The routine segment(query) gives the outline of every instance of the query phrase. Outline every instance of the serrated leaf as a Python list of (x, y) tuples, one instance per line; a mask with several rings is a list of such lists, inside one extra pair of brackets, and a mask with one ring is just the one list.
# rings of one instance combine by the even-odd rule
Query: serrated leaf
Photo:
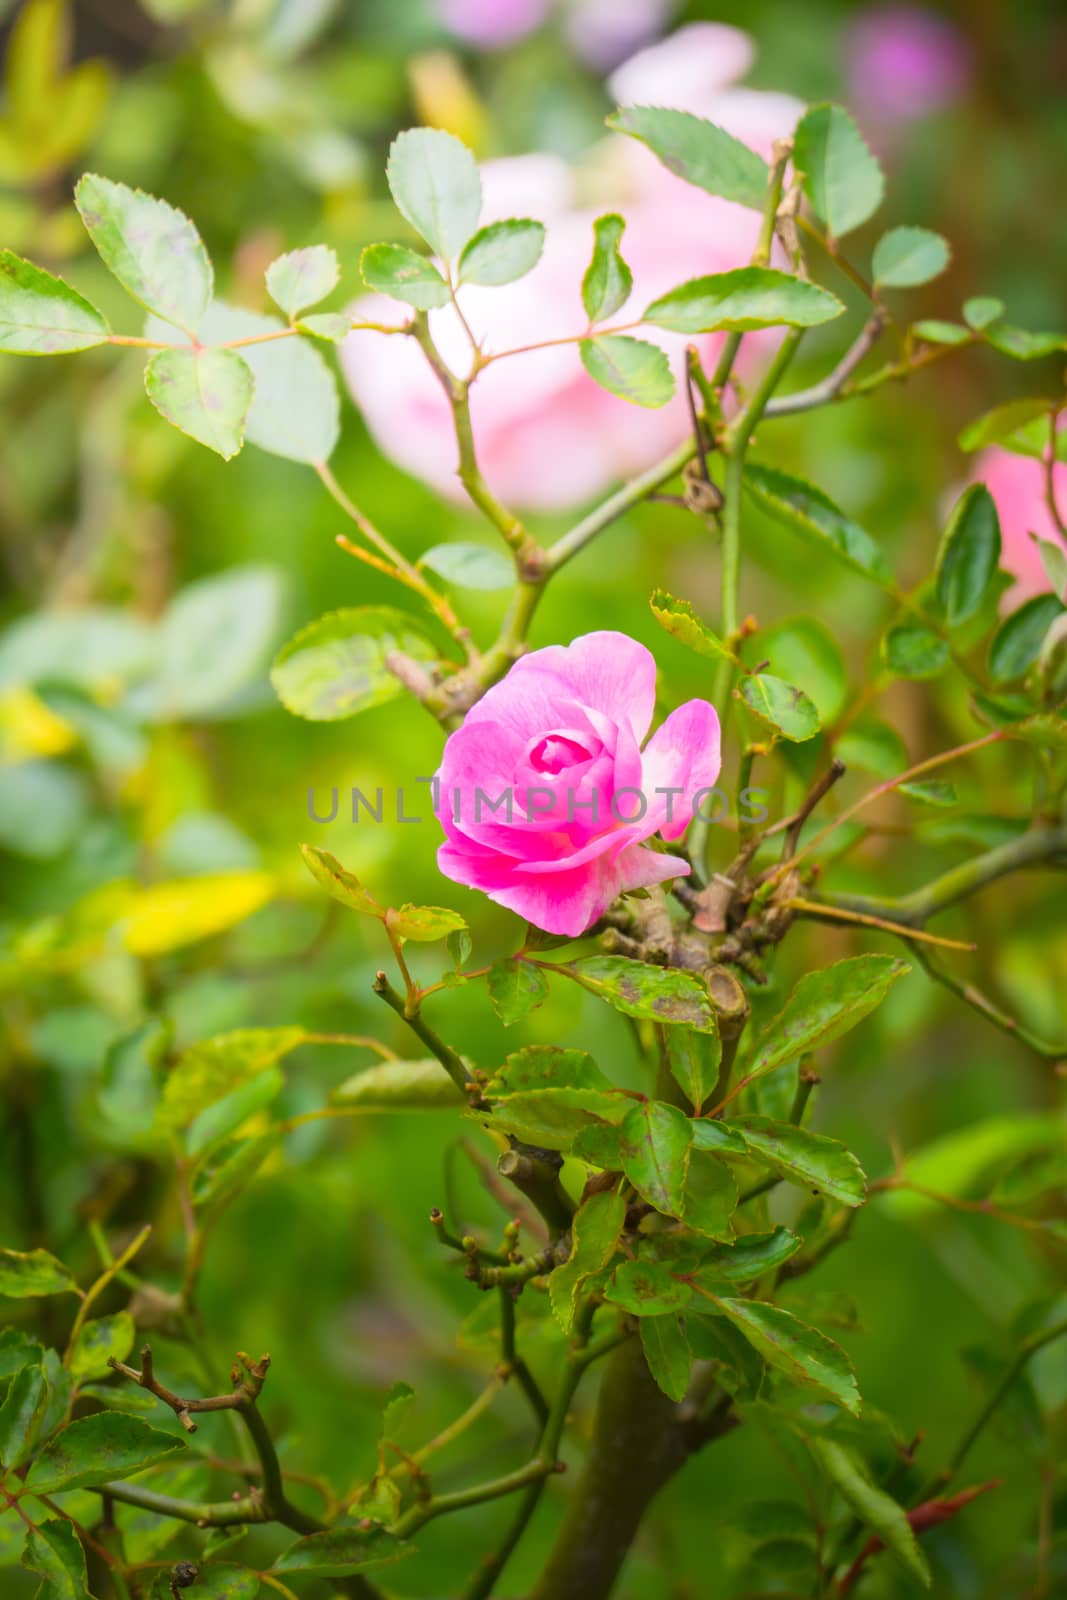
[(201, 323), (200, 338), (204, 344), (223, 344), (240, 338), (263, 341), (242, 346), (241, 355), (253, 373), (254, 395), (245, 428), (246, 440), (267, 452), (289, 460), (316, 466), (327, 461), (335, 448), (340, 432), (340, 406), (336, 378), (321, 352), (307, 340), (296, 336), (263, 340), (263, 335), (276, 334), (285, 327), (279, 317), (260, 314), (215, 300)]
[(487, 1093), (492, 1097), (548, 1088), (574, 1088), (593, 1089), (608, 1092), (614, 1087), (588, 1052), (548, 1045), (526, 1046), (508, 1055), (487, 1086)]
[(49, 1406), (49, 1387), (45, 1373), (40, 1365), (27, 1365), (14, 1373), (0, 1409), (0, 1469), (10, 1472), (22, 1465), (32, 1451), (41, 1423)]
[(785, 1227), (777, 1227), (767, 1233), (743, 1235), (731, 1243), (720, 1243), (704, 1255), (699, 1266), (692, 1275), (693, 1283), (714, 1290), (717, 1283), (745, 1284), (754, 1282), (768, 1272), (776, 1270), (798, 1252), (802, 1246), (801, 1238)]
[(482, 205), (481, 180), (475, 160), (469, 149), (452, 135), (438, 129), (418, 128), (401, 132), (392, 142), (387, 163), (387, 181), (397, 209), (436, 253), (447, 260), (456, 258), (476, 229)]
[(825, 223), (831, 236), (839, 238), (864, 223), (879, 207), (884, 196), (885, 182), (881, 167), (864, 140), (851, 116), (840, 106), (821, 104), (809, 109), (799, 123), (794, 138), (793, 166), (804, 175), (804, 191), (817, 217)]
[(386, 924), (394, 935), (404, 941), (431, 942), (446, 938), (449, 934), (465, 930), (467, 926), (464, 917), (449, 908), (406, 904), (399, 908), (390, 908), (386, 913)]
[(28, 1534), (21, 1558), (23, 1568), (40, 1576), (42, 1583), (38, 1591), (39, 1600), (88, 1600), (85, 1554), (79, 1539), (71, 1523), (62, 1518), (53, 1518), (31, 1528)]
[(649, 1317), (682, 1311), (692, 1298), (692, 1290), (689, 1285), (675, 1278), (667, 1268), (654, 1261), (624, 1261), (616, 1270), (610, 1283), (605, 1290), (605, 1298), (635, 1316)]
[(678, 1402), (684, 1399), (688, 1387), (692, 1356), (686, 1336), (684, 1319), (673, 1313), (665, 1316), (642, 1318), (638, 1324), (642, 1348), (650, 1373), (660, 1390), (672, 1400)]
[(633, 281), (632, 272), (620, 253), (620, 246), (625, 228), (625, 220), (613, 212), (594, 220), (594, 243), (592, 259), (582, 279), (582, 296), (584, 308), (591, 325), (610, 318), (623, 306), (631, 293)]
[(836, 1040), (858, 1023), (881, 1003), (892, 984), (911, 970), (907, 962), (886, 955), (870, 954), (846, 959), (801, 977), (781, 1012), (761, 1031), (746, 1070), (746, 1076), (758, 1076)]
[(449, 299), (448, 285), (432, 261), (406, 246), (383, 243), (369, 246), (363, 251), (360, 262), (361, 275), (368, 288), (388, 295), (421, 310), (427, 310), (446, 305)]
[(915, 680), (929, 679), (937, 676), (949, 665), (950, 653), (948, 642), (931, 629), (920, 623), (905, 622), (896, 625), (889, 630), (882, 640), (882, 653), (887, 669), (898, 677)]
[(823, 550), (828, 548), (850, 568), (887, 589), (892, 589), (891, 569), (871, 536), (837, 507), (821, 490), (803, 480), (765, 466), (749, 465), (744, 469), (743, 488), (775, 519), (814, 542)]
[(436, 661), (440, 649), (411, 616), (395, 608), (367, 606), (331, 612), (305, 627), (278, 653), (271, 671), (271, 681), (283, 704), (293, 713), (313, 722), (339, 720), (390, 701), (405, 692), (399, 679), (388, 669), (387, 658), (397, 651), (425, 664)]
[(343, 1577), (389, 1565), (414, 1552), (415, 1546), (378, 1525), (365, 1528), (356, 1525), (335, 1528), (303, 1538), (288, 1547), (275, 1561), (270, 1571), (283, 1574), (299, 1574), (318, 1577)]
[(214, 283), (211, 263), (197, 229), (185, 215), (167, 203), (120, 183), (89, 173), (81, 178), (75, 188), (75, 203), (100, 258), (128, 292), (148, 310), (190, 334), (195, 334), (210, 302)]
[(813, 617), (791, 617), (758, 631), (743, 643), (741, 654), (747, 665), (753, 668), (763, 662), (777, 676), (798, 685), (813, 702), (824, 727), (831, 726), (844, 710), (848, 695), (847, 673), (840, 649), (830, 631)]
[(1021, 679), (1038, 658), (1047, 635), (1054, 622), (1064, 614), (1065, 608), (1055, 594), (1036, 595), (1002, 621), (990, 645), (988, 662), (991, 681), (997, 684), (1009, 683)]
[(384, 910), (370, 893), (363, 886), (355, 875), (350, 872), (330, 853), (316, 846), (304, 843), (299, 847), (306, 865), (314, 878), (334, 898), (351, 909), (380, 918), (384, 917)]
[(434, 546), (419, 558), (419, 565), (435, 572), (457, 586), (474, 590), (493, 591), (512, 587), (516, 577), (514, 564), (498, 550), (475, 542), (457, 540)]
[(618, 956), (591, 956), (568, 964), (567, 970), (587, 989), (624, 1014), (668, 1024), (684, 1024), (704, 1032), (717, 1031), (717, 1019), (705, 983), (693, 973), (664, 968)]
[(692, 1129), (690, 1121), (678, 1108), (662, 1102), (648, 1101), (632, 1106), (621, 1123), (620, 1138), (623, 1171), (638, 1193), (661, 1213), (681, 1217), (684, 1209), (686, 1176), (689, 1164)]
[(987, 488), (980, 483), (969, 487), (958, 500), (941, 541), (936, 567), (936, 590), (939, 603), (950, 628), (956, 628), (970, 619), (978, 610), (996, 573), (1001, 551), (1001, 537), (996, 505)]
[(816, 1437), (809, 1442), (817, 1460), (852, 1510), (897, 1558), (905, 1568), (928, 1589), (931, 1582), (930, 1570), (903, 1508), (888, 1494), (873, 1483), (863, 1465), (854, 1453), (835, 1440), (827, 1437)]
[(346, 1079), (331, 1092), (331, 1104), (358, 1107), (361, 1111), (374, 1112), (445, 1109), (468, 1103), (443, 1066), (435, 1059), (416, 1060), (396, 1059), (382, 1062), (364, 1069)]
[(124, 1361), (132, 1349), (136, 1335), (134, 1320), (127, 1311), (121, 1311), (111, 1315), (87, 1321), (80, 1330), (67, 1365), (76, 1384), (108, 1375), (110, 1359)]
[(466, 244), (460, 257), (458, 269), (458, 282), (489, 286), (505, 285), (523, 277), (537, 265), (544, 249), (545, 227), (541, 222), (531, 219), (504, 219), (480, 228)]
[(513, 957), (497, 960), (490, 968), (487, 979), (490, 1001), (498, 1018), (506, 1026), (523, 1019), (532, 1010), (544, 1003), (549, 993), (547, 982), (542, 972), (527, 962)]
[(921, 227), (903, 226), (892, 229), (881, 237), (875, 247), (872, 259), (873, 282), (881, 287), (904, 288), (925, 284), (942, 273), (948, 266), (950, 259), (949, 244), (940, 234)]
[(667, 404), (674, 394), (674, 379), (667, 356), (658, 345), (624, 335), (598, 335), (579, 341), (580, 358), (587, 373), (601, 387), (620, 398), (644, 407), (657, 408)]
[(694, 1146), (690, 1153), (684, 1192), (684, 1215), (687, 1226), (704, 1236), (720, 1240), (731, 1237), (732, 1219), (738, 1202), (738, 1189), (732, 1174), (719, 1155)]
[(592, 1275), (604, 1268), (614, 1255), (625, 1220), (626, 1206), (620, 1193), (602, 1190), (592, 1195), (581, 1204), (572, 1223), (570, 1254), (566, 1262), (556, 1268), (549, 1277), (549, 1292), (553, 1311), (565, 1334), (572, 1329), (578, 1295), (584, 1282)]
[(0, 351), (30, 355), (51, 355), (88, 349), (107, 341), (111, 331), (108, 323), (99, 311), (61, 279), (4, 249), (0, 251)]
[(756, 152), (715, 124), (684, 111), (633, 105), (616, 111), (606, 120), (609, 127), (644, 142), (670, 171), (706, 192), (760, 211), (763, 207), (769, 180), (768, 166)]
[(671, 331), (694, 334), (723, 330), (742, 332), (776, 326), (809, 327), (820, 325), (842, 314), (845, 306), (836, 296), (814, 284), (775, 269), (749, 266), (688, 281), (652, 302), (643, 313), (643, 321)]
[(568, 1151), (579, 1133), (597, 1123), (621, 1122), (630, 1103), (624, 1096), (592, 1089), (561, 1087), (515, 1093), (497, 1098), (493, 1106), (493, 1124), (498, 1128), (512, 1133), (524, 1142), (550, 1149)]
[(33, 1462), (25, 1479), (26, 1490), (39, 1496), (125, 1477), (186, 1448), (180, 1439), (149, 1426), (138, 1418), (114, 1412), (102, 1412), (71, 1423), (51, 1440)]
[(854, 1415), (859, 1415), (861, 1403), (851, 1362), (840, 1346), (784, 1309), (761, 1301), (716, 1298), (718, 1307), (772, 1368), (799, 1386), (814, 1390)]
[(266, 269), (266, 286), (273, 300), (288, 316), (293, 317), (323, 299), (333, 291), (340, 279), (340, 267), (336, 253), (329, 247), (321, 244), (292, 250), (275, 259)]
[(665, 1046), (667, 1063), (673, 1077), (685, 1094), (695, 1112), (699, 1113), (717, 1083), (722, 1055), (722, 1047), (717, 1028), (706, 1032), (697, 1032), (684, 1028), (667, 1029)]
[(774, 727), (781, 736), (792, 742), (803, 742), (813, 737), (820, 729), (819, 714), (813, 702), (803, 691), (768, 673), (750, 673), (741, 680), (739, 692), (746, 704), (762, 719)]
[(849, 1207), (856, 1207), (865, 1203), (867, 1188), (865, 1175), (858, 1161), (842, 1143), (793, 1125), (757, 1116), (735, 1118), (731, 1125), (742, 1134), (754, 1159), (788, 1181), (819, 1192)]
[(203, 1040), (186, 1049), (166, 1076), (156, 1121), (162, 1129), (172, 1131), (186, 1126), (205, 1109), (275, 1065), (300, 1045), (315, 1037), (300, 1026), (238, 1029)]
[(78, 1291), (72, 1274), (60, 1261), (44, 1249), (37, 1249), (26, 1253), (5, 1249), (0, 1251), (0, 1297), (19, 1299)]
[(655, 589), (650, 598), (650, 606), (656, 620), (664, 630), (698, 653), (709, 658), (736, 661), (736, 656), (697, 616), (689, 601), (676, 598), (662, 589)]
[(205, 348), (198, 350), (169, 349), (157, 351), (146, 365), (144, 378), (147, 395), (161, 415), (175, 427), (228, 460), (240, 451), (244, 438), (244, 430), (253, 399), (254, 381), (250, 367), (235, 350)]

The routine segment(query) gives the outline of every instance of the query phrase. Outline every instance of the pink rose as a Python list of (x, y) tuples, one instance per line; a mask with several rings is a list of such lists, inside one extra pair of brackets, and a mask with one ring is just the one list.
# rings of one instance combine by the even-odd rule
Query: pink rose
[(885, 130), (933, 114), (965, 94), (972, 74), (972, 57), (967, 39), (951, 20), (919, 5), (878, 5), (861, 14), (851, 25), (845, 36), (846, 71), (850, 101), (871, 125)]
[(456, 36), (481, 49), (499, 49), (515, 43), (541, 26), (546, 19), (550, 8), (550, 0), (435, 0), (434, 8), (444, 26)]
[(715, 709), (704, 700), (691, 700), (673, 712), (641, 750), (654, 710), (656, 666), (650, 651), (624, 634), (604, 630), (527, 654), (476, 704), (445, 744), (434, 802), (447, 837), (438, 852), (438, 866), (451, 880), (481, 891), (547, 932), (576, 936), (587, 930), (620, 893), (689, 874), (689, 863), (643, 846), (657, 832), (667, 841), (680, 838), (720, 771), (720, 726)]
[[(1010, 612), (1035, 595), (1050, 591), (1051, 585), (1031, 534), (1057, 545), (1067, 553), (1067, 547), (1054, 522), (1047, 502), (1045, 472), (1041, 461), (995, 448), (983, 452), (976, 465), (975, 479), (985, 483), (997, 504), (1002, 536), (1001, 566), (1016, 577), (1017, 582), (1004, 598), (1003, 609)], [(1054, 466), (1054, 483), (1059, 505), (1067, 509), (1067, 465), (1059, 463)], [(1067, 603), (1067, 593), (1060, 597)]]

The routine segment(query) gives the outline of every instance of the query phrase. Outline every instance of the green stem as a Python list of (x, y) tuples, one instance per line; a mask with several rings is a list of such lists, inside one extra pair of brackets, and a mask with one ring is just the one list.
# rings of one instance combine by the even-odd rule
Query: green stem
[(502, 1287), (499, 1292), (500, 1298), (501, 1332), (501, 1361), (509, 1376), (513, 1374), (523, 1391), (539, 1424), (543, 1428), (548, 1419), (549, 1407), (539, 1386), (524, 1358), (517, 1352), (515, 1302), (509, 1287)]
[(548, 575), (554, 574), (583, 549), (603, 530), (680, 472), (696, 453), (695, 441), (689, 436), (685, 441), (643, 473), (607, 497), (603, 502), (548, 548), (546, 566)]
[(262, 1503), (253, 1497), (248, 1497), (220, 1502), (191, 1502), (155, 1492), (140, 1485), (111, 1482), (93, 1487), (93, 1492), (109, 1497), (114, 1500), (172, 1519), (210, 1527), (221, 1527), (260, 1523), (270, 1520)]
[(384, 971), (378, 971), (372, 988), (396, 1013), (428, 1048), (446, 1070), (458, 1088), (466, 1095), (469, 1086), (474, 1081), (459, 1055), (430, 1028), (418, 1013), (410, 1013), (403, 999), (391, 985)]

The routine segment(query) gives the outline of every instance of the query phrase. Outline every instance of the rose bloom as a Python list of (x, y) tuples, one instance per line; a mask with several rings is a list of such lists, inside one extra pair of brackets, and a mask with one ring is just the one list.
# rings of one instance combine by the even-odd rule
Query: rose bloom
[[(482, 222), (532, 215), (548, 228), (545, 252), (535, 270), (510, 287), (466, 286), (459, 292), (465, 315), (488, 353), (578, 335), (586, 325), (579, 287), (592, 253), (594, 218), (607, 211), (621, 209), (628, 221), (621, 252), (633, 271), (634, 288), (629, 302), (611, 323), (629, 322), (655, 297), (690, 278), (735, 268), (748, 262), (759, 232), (758, 213), (699, 191), (668, 172), (647, 149), (623, 135), (612, 135), (597, 148), (586, 172), (577, 175), (558, 157), (541, 154), (487, 163), (482, 169), (485, 198)], [(689, 422), (681, 381), (686, 337), (642, 328), (639, 337), (655, 340), (671, 355), (679, 388), (669, 406), (649, 411), (609, 394), (585, 374), (575, 342), (530, 352), (488, 366), (471, 389), (471, 411), (480, 465), (491, 488), (509, 505), (559, 511), (584, 503), (617, 481), (645, 469), (680, 441)], [(627, 61), (610, 82), (622, 103), (648, 103), (698, 111), (767, 154), (774, 139), (792, 131), (802, 107), (792, 98), (730, 87), (751, 61), (752, 45), (740, 31), (717, 24), (693, 24)], [(415, 342), (358, 330), (340, 347), (346, 378), (380, 448), (391, 459), (444, 494), (462, 499), (452, 418), (445, 396)], [(430, 312), (430, 328), (446, 360), (460, 374), (470, 369), (471, 350), (452, 307)], [(395, 301), (373, 295), (353, 306), (354, 318), (401, 325), (410, 315)], [(741, 372), (765, 351), (774, 334), (745, 338)], [(723, 341), (719, 335), (698, 341), (709, 362)], [(601, 192), (601, 203), (577, 203), (576, 192)]]
[(688, 862), (644, 846), (653, 835), (676, 841), (686, 830), (702, 790), (710, 790), (720, 771), (720, 725), (713, 706), (694, 699), (672, 712), (641, 750), (654, 711), (656, 667), (650, 651), (626, 635), (600, 630), (523, 656), (481, 699), (445, 744), (434, 802), (447, 837), (438, 852), (438, 867), (451, 880), (479, 890), (547, 932), (572, 936), (585, 932), (620, 893), (690, 874)]
[[(1067, 545), (1056, 527), (1047, 502), (1045, 472), (1040, 460), (993, 448), (982, 453), (976, 465), (975, 479), (985, 483), (997, 505), (1002, 535), (1001, 567), (1018, 580), (1002, 601), (1003, 610), (1010, 611), (1036, 595), (1050, 591), (1051, 585), (1038, 549), (1030, 534), (1057, 545), (1067, 553)], [(1058, 462), (1054, 467), (1054, 485), (1060, 507), (1067, 508), (1067, 465)], [(1067, 602), (1067, 592), (1059, 597)]]
[(878, 5), (862, 13), (845, 32), (845, 52), (849, 99), (870, 123), (886, 130), (931, 115), (956, 101), (967, 91), (972, 73), (972, 59), (968, 40), (952, 21), (918, 5)]

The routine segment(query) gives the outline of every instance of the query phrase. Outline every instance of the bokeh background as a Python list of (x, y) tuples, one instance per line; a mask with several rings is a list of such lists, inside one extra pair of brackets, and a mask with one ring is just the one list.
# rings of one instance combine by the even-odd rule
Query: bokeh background
[[(151, 1014), (168, 1017), (181, 1044), (239, 1026), (296, 1022), (407, 1043), (368, 990), (383, 953), (374, 929), (327, 912), (295, 849), (307, 837), (337, 853), (388, 900), (454, 904), (469, 917), (485, 960), (512, 948), (515, 920), (437, 877), (435, 827), (346, 823), (344, 794), (407, 782), (435, 769), (441, 734), (416, 706), (400, 702), (334, 726), (297, 722), (275, 703), (265, 670), (274, 646), (331, 606), (398, 599), (335, 547), (344, 523), (311, 471), (249, 448), (227, 465), (173, 432), (143, 401), (139, 360), (100, 350), (56, 363), (0, 358), (0, 622), (0, 955), (2, 1243), (48, 1246), (89, 1274), (93, 1219), (116, 1235), (152, 1216), (160, 1223), (142, 1268), (165, 1287), (179, 1268), (180, 1231), (165, 1155), (107, 1094), (108, 1050)], [(167, 197), (197, 220), (227, 298), (263, 310), (262, 268), (284, 248), (325, 240), (354, 290), (363, 245), (398, 233), (382, 176), (390, 137), (416, 121), (450, 127), (486, 158), (542, 151), (593, 167), (610, 101), (603, 79), (631, 50), (690, 20), (736, 23), (759, 48), (747, 85), (849, 105), (887, 166), (891, 188), (880, 222), (933, 225), (952, 241), (952, 267), (922, 294), (922, 316), (956, 318), (967, 295), (997, 294), (1024, 328), (1064, 326), (1067, 17), (1054, 0), (919, 8), (788, 0), (672, 5), (666, 0), (233, 0), (81, 0), (40, 7), (41, 40), (8, 65), (0, 127), (0, 242), (62, 273), (133, 333), (137, 323), (90, 249), (69, 199), (78, 172), (92, 169)], [(221, 1364), (237, 1346), (274, 1355), (267, 1406), (292, 1466), (350, 1485), (372, 1472), (379, 1412), (389, 1383), (406, 1378), (419, 1394), (405, 1437), (424, 1439), (475, 1396), (490, 1359), (471, 1290), (435, 1249), (425, 1217), (445, 1197), (470, 1222), (498, 1218), (477, 1174), (488, 1153), (448, 1116), (402, 1116), (304, 1128), (226, 1216), (202, 1282), (207, 1342)], [(854, 1355), (862, 1391), (936, 1466), (979, 1401), (981, 1369), (1009, 1348), (1015, 1322), (1063, 1282), (1063, 1253), (981, 1216), (876, 1202), (859, 1218), (856, 1239), (789, 1303), (832, 1329)], [(1055, 1112), (1050, 1068), (914, 975), (829, 1064), (814, 1125), (850, 1142), (873, 1176), (889, 1170), (891, 1139), (909, 1153), (948, 1140), (931, 1170), (965, 1196)], [(961, 426), (989, 406), (1058, 381), (1056, 364), (1014, 364), (976, 348), (873, 400), (776, 425), (763, 457), (811, 476), (868, 527), (914, 582), (930, 569), (946, 504), (973, 467), (956, 442)], [(706, 691), (699, 662), (657, 633), (646, 598), (658, 583), (716, 612), (715, 547), (682, 512), (651, 505), (624, 519), (554, 585), (532, 631), (535, 645), (609, 623), (646, 640), (660, 655), (664, 705)], [(742, 1504), (801, 1493), (766, 1442), (748, 1428), (719, 1443), (670, 1487), (620, 1586), (628, 1600), (763, 1592)], [(1007, 1430), (988, 1430), (966, 1479), (1003, 1478), (1003, 1488), (931, 1538), (939, 1594), (963, 1599), (1064, 1593), (1051, 1439), (1020, 1398)], [(155, 620), (188, 584), (256, 568), (240, 639), (196, 634), (187, 653), (197, 684), (173, 715), (139, 723), (109, 717), (108, 666), (10, 627), (96, 605)], [(93, 889), (130, 875), (147, 882), (233, 869), (268, 873), (270, 902), (231, 930), (147, 962), (78, 934), (69, 913)], [(971, 971), (1044, 1033), (1063, 1033), (1067, 958), (1062, 879), (1003, 884), (943, 927), (979, 941)], [(806, 559), (804, 548), (751, 513), (743, 605), (766, 622), (810, 610), (833, 636), (857, 684), (886, 613), (878, 596)], [(1026, 817), (1007, 759), (961, 781), (970, 828), (891, 811), (886, 836), (838, 881), (908, 887), (974, 850), (982, 816)], [(452, 536), (484, 538), (472, 516), (385, 461), (347, 400), (335, 473), (411, 557)], [(420, 1555), (391, 1575), (398, 1596), (451, 1593), (508, 1513), (493, 1506), (433, 1524)], [(622, 1076), (632, 1071), (630, 1038), (615, 1015), (561, 984), (518, 1042), (582, 1043)], [(974, 728), (952, 689), (897, 685), (881, 708), (914, 759)], [(443, 1458), (434, 1482), (446, 1488), (518, 1459), (528, 1427), (518, 1399), (507, 1395), (481, 1433)], [(489, 1066), (515, 1045), (474, 986), (438, 997), (435, 1019), (468, 1055)], [(370, 1056), (319, 1046), (292, 1058), (284, 1106), (296, 1115)], [(783, 953), (769, 1005), (801, 969), (862, 947), (838, 931), (807, 929)], [(503, 1592), (522, 1594), (550, 1534), (565, 1487), (553, 1487)], [(307, 821), (307, 792), (341, 789), (342, 818), (326, 826)], [(1034, 1370), (1043, 1400), (1062, 1407), (1066, 1374), (1051, 1355)], [(465, 593), (465, 616), (488, 639), (501, 597)], [(813, 339), (798, 377), (820, 377), (839, 348)], [(904, 1578), (871, 1569), (870, 1595), (909, 1594)], [(0, 5), (2, 52), (26, 7)], [(33, 1582), (5, 1571), (4, 1593), (30, 1594)], [(553, 513), (535, 519), (545, 535), (567, 525)], [(177, 1377), (186, 1354), (162, 1343)], [(193, 1546), (180, 1531), (166, 1557)]]

